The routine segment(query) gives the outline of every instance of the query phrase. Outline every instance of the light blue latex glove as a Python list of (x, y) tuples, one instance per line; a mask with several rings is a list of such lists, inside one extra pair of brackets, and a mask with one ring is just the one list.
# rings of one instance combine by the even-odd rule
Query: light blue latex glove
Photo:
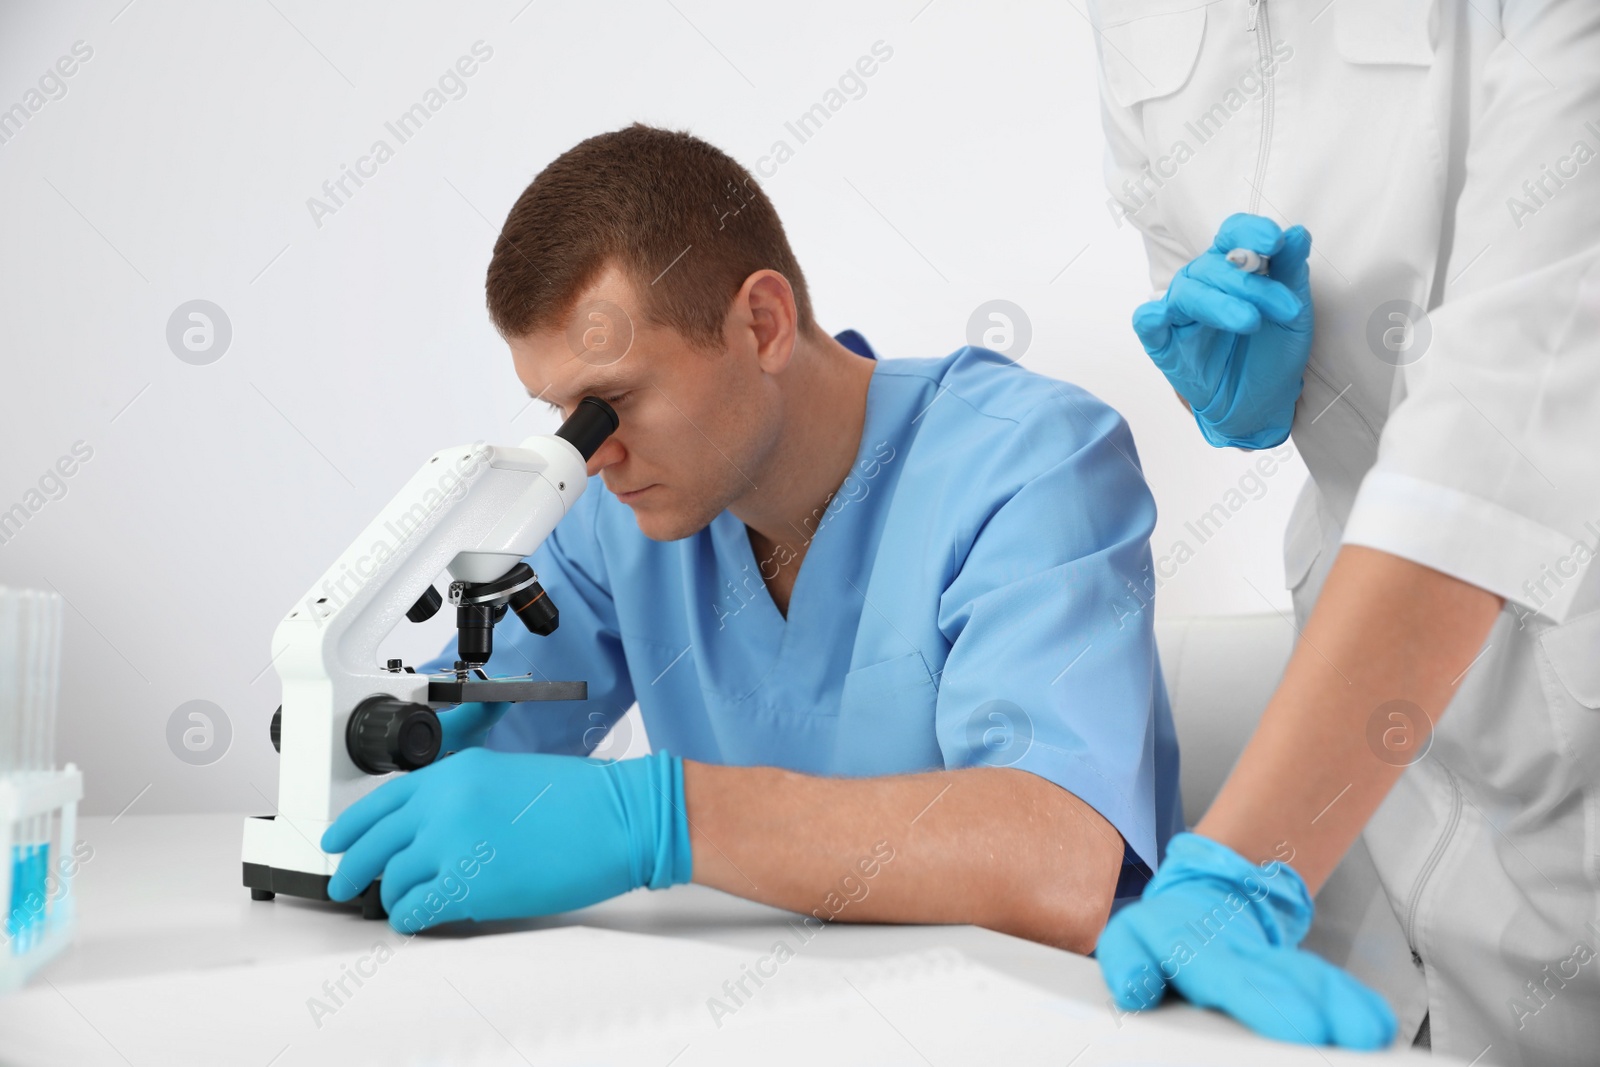
[(490, 729), (503, 717), (510, 704), (506, 702), (481, 703), (469, 702), (438, 714), (442, 732), (440, 752), (444, 753), (464, 751), (469, 748), (482, 746)]
[[(1312, 238), (1302, 225), (1283, 231), (1270, 219), (1243, 213), (1230, 216), (1221, 226), (1212, 248), (1178, 270), (1162, 299), (1140, 305), (1133, 314), (1133, 326), (1147, 352), (1190, 407), (1205, 439), (1213, 445), (1258, 449), (1279, 445), (1288, 437), (1310, 350), (1314, 322), (1307, 263)], [(1227, 251), (1242, 247), (1270, 257), (1267, 276), (1246, 272), (1225, 259)]]
[(641, 887), (664, 888), (691, 880), (692, 856), (684, 801), (681, 760), (664, 751), (628, 761), (602, 761), (573, 756), (497, 752), (475, 746), (391, 780), (350, 806), (324, 833), (320, 846), (329, 853), (345, 853), (327, 888), (332, 900), (351, 900), (381, 873), (380, 896), (394, 930), (408, 934), (442, 922), (541, 916), (580, 908)]
[(1259, 868), (1229, 848), (1204, 836), (1185, 832), (1172, 837), (1164, 860), (1138, 901), (1125, 907), (1109, 921), (1099, 940), (1095, 955), (1116, 1004), (1129, 1012), (1158, 1004), (1169, 985), (1193, 1004), (1226, 1012), (1260, 1034), (1283, 1041), (1374, 1049), (1388, 1046), (1396, 1035), (1397, 1021), (1383, 998), (1320, 957), (1297, 948), (1312, 923), (1313, 905), (1302, 878), (1287, 865), (1275, 862)]

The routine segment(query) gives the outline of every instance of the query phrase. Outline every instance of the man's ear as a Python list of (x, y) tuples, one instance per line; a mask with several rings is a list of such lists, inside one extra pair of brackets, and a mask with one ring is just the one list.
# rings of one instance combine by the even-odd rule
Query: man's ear
[(769, 374), (781, 373), (789, 364), (797, 338), (797, 310), (793, 291), (787, 279), (776, 270), (764, 269), (753, 273), (747, 278), (734, 303), (734, 310), (743, 312), (746, 326), (749, 330), (756, 357), (763, 371)]

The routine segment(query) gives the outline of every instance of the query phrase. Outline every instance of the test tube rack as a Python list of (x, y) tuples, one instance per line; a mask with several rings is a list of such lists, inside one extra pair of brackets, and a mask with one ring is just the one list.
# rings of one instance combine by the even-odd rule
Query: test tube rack
[(82, 796), (82, 774), (73, 763), (57, 770), (28, 772), (0, 779), (0, 856), (8, 859), (0, 864), (0, 902), (11, 902), (13, 866), (9, 859), (28, 822), (43, 816), (54, 829), (45, 856), (56, 858), (48, 879), (46, 895), (28, 906), (37, 909), (22, 923), (9, 914), (0, 926), (0, 994), (22, 986), (31, 975), (60, 952), (72, 939), (75, 922), (74, 880), (67, 865), (74, 854), (77, 808)]
[(78, 861), (75, 838), (77, 805), (82, 795), (82, 775), (73, 764), (58, 770), (54, 760), (54, 738), (59, 691), (62, 603), (58, 593), (0, 587), (0, 993), (21, 985), (70, 941), (74, 924), (73, 883)]

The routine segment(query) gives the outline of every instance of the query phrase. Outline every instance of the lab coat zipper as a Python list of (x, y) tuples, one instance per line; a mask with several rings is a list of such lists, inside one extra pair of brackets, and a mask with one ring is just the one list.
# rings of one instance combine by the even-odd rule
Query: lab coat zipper
[(1261, 72), (1263, 84), (1261, 133), (1256, 166), (1249, 202), (1249, 213), (1259, 214), (1261, 191), (1265, 178), (1272, 135), (1275, 103), (1274, 69), (1271, 63), (1272, 55), (1270, 21), (1267, 11), (1267, 0), (1248, 0), (1247, 31), (1256, 37), (1258, 68)]
[[(1269, 160), (1275, 117), (1275, 68), (1269, 15), (1267, 11), (1267, 0), (1247, 0), (1247, 31), (1256, 37), (1258, 61), (1263, 83), (1262, 116), (1258, 154), (1249, 202), (1249, 213), (1258, 214)], [(1306, 372), (1315, 377), (1338, 397), (1343, 396), (1345, 389), (1339, 389), (1311, 362), (1307, 362)], [(1359, 407), (1350, 404), (1371, 439), (1376, 442), (1380, 435)]]
[(1405, 926), (1405, 935), (1414, 957), (1420, 959), (1421, 955), (1417, 947), (1415, 930), (1422, 893), (1427, 882), (1438, 865), (1459, 823), (1463, 802), (1460, 786), (1455, 776), (1448, 768), (1441, 764), (1440, 768), (1446, 776), (1451, 790), (1451, 809), (1444, 828), (1414, 882), (1410, 897)]

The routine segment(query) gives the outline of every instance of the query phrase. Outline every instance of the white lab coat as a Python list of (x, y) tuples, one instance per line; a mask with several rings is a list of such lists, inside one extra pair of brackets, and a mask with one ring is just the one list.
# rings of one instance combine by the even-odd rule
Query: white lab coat
[(1485, 1064), (1600, 1063), (1600, 567), (1591, 565), (1600, 537), (1600, 0), (1090, 0), (1101, 64), (1110, 211), (1143, 232), (1156, 289), (1210, 244), (1221, 220), (1242, 210), (1310, 229), (1316, 333), (1292, 434), (1312, 476), (1296, 505), (1285, 540), (1287, 578), (1303, 625), (1340, 543), (1367, 544), (1506, 596), (1507, 606), (1437, 729), (1429, 753), (1408, 769), (1319, 899), (1319, 924), (1310, 943), (1388, 995), (1408, 1041), (1428, 1012), (1433, 1048)]

